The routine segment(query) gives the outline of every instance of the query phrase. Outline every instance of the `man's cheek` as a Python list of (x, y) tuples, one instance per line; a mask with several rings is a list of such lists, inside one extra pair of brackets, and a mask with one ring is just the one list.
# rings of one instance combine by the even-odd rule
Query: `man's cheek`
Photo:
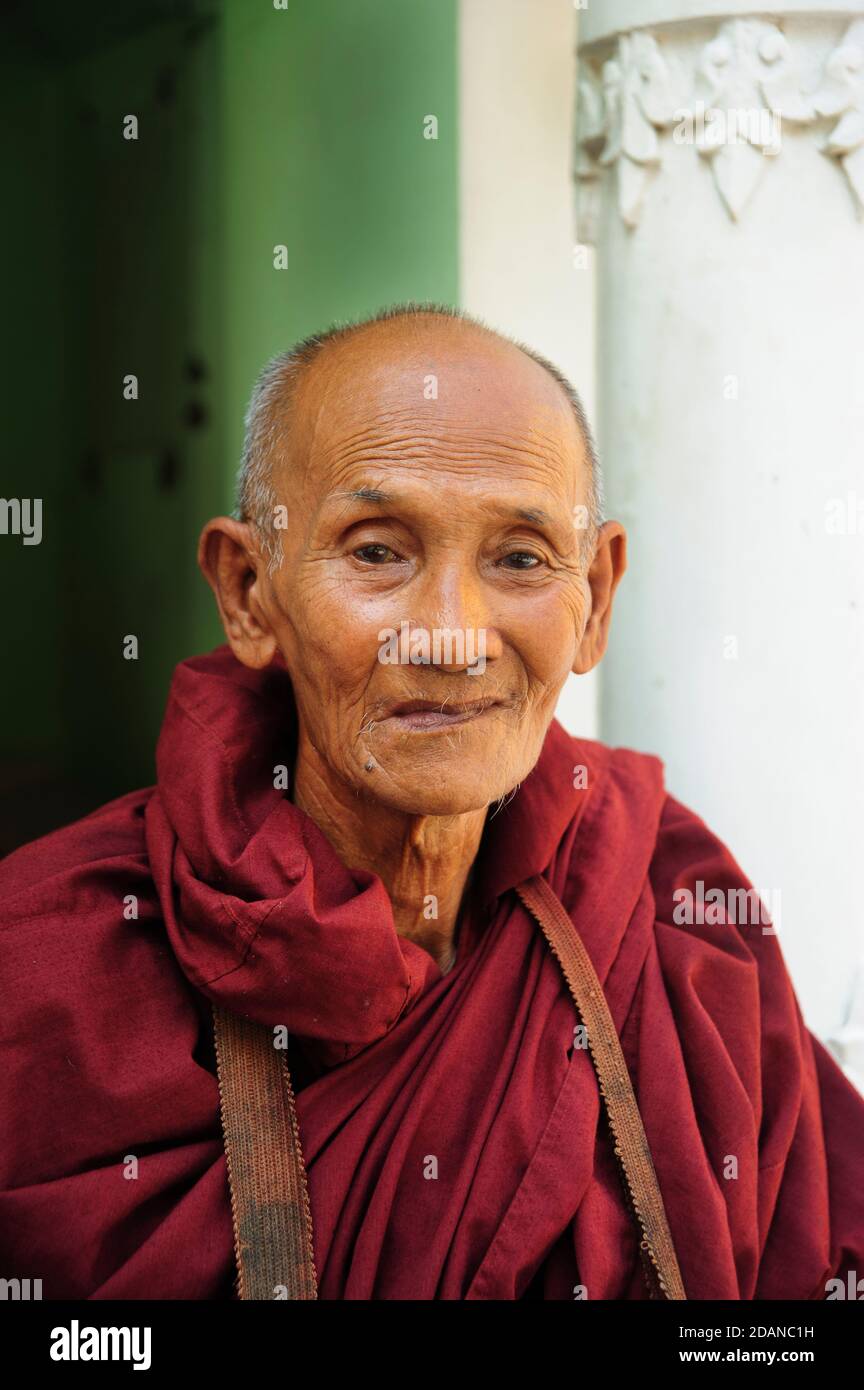
[(524, 633), (519, 647), (525, 667), (540, 686), (547, 686), (565, 678), (571, 668), (578, 641), (578, 633), (574, 610), (560, 606), (538, 615), (536, 620)]

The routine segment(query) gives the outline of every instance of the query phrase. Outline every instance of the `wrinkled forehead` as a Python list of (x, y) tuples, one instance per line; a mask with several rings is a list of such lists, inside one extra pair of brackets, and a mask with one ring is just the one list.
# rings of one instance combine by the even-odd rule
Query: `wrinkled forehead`
[(295, 395), (287, 463), (310, 503), (366, 465), (386, 467), (410, 461), (433, 469), (439, 467), (489, 470), (499, 458), (502, 471), (523, 463), (532, 470), (547, 471), (550, 486), (568, 488), (585, 468), (585, 447), (570, 403), (558, 383), (543, 368), (515, 346), (456, 322), (441, 327), (381, 323), (324, 349), (302, 378)]

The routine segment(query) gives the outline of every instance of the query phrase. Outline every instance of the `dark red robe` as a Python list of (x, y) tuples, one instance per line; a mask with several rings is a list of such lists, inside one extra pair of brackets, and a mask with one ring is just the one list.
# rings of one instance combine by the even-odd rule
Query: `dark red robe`
[[(317, 827), (274, 784), (274, 768), (293, 765), (295, 733), (291, 685), (281, 664), (252, 674), (223, 648), (177, 667), (158, 749), (158, 787), (133, 793), (11, 855), (0, 867), (4, 1063), (0, 1071), (0, 1275), (42, 1278), (44, 1297), (215, 1299), (233, 1295), (232, 1233), (213, 1056), (210, 999), (289, 1033), (322, 1299), (572, 1299), (577, 1285), (593, 1300), (648, 1296), (589, 1055), (574, 1039), (575, 1011), (554, 956), (511, 890), (525, 877), (543, 872), (572, 915), (604, 985), (632, 1075), (689, 1298), (825, 1299), (828, 1278), (864, 1268), (864, 1101), (803, 1022), (776, 937), (758, 925), (673, 925), (674, 889), (748, 887), (735, 861), (698, 817), (667, 795), (657, 759), (572, 738), (553, 723), (537, 766), (510, 803), (488, 820), (455, 966), (444, 977), (427, 952), (396, 936), (387, 893), (378, 877), (346, 869)], [(587, 788), (573, 788), (577, 765), (588, 767)]]

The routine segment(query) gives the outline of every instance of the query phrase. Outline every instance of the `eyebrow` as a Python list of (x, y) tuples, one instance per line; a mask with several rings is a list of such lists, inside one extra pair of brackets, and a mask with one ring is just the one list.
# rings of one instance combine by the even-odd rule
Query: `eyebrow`
[(364, 486), (356, 490), (347, 492), (340, 495), (351, 500), (362, 501), (384, 505), (392, 503), (395, 499), (389, 494), (376, 488), (368, 487)]
[(549, 518), (547, 514), (540, 509), (516, 509), (514, 515), (529, 522), (542, 525), (548, 524)]
[[(393, 496), (379, 489), (365, 486), (358, 489), (344, 493), (340, 495), (350, 500), (381, 505), (388, 505), (397, 501)], [(544, 525), (548, 524), (550, 519), (545, 511), (538, 508), (525, 509), (517, 508), (512, 511), (513, 516), (533, 524)]]

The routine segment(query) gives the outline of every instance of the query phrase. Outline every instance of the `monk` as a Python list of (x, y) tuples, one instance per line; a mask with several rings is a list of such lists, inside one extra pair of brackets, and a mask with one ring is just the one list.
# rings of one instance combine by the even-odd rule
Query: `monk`
[[(596, 453), (578, 396), (549, 362), (465, 316), (433, 306), (406, 306), (307, 340), (266, 367), (249, 406), (238, 513), (206, 524), (198, 556), (219, 608), (227, 644), (176, 668), (157, 752), (157, 781), (14, 853), (1, 865), (3, 1026), (0, 1275), (42, 1279), (43, 1298), (213, 1300), (237, 1297), (245, 1234), (231, 1223), (241, 1175), (225, 1161), (232, 1113), (214, 1021), (227, 1018), (281, 1052), (297, 1135), (282, 1142), (254, 1129), (249, 1162), (296, 1155), (311, 1281), (302, 1296), (334, 1300), (829, 1299), (864, 1276), (864, 1101), (804, 1023), (774, 930), (730, 911), (678, 911), (702, 891), (746, 903), (749, 881), (701, 818), (668, 794), (657, 758), (568, 736), (553, 715), (568, 673), (586, 674), (602, 659), (626, 556), (623, 526), (602, 518)], [(598, 1025), (584, 1016), (524, 884), (561, 909), (556, 928), (580, 942), (624, 1063), (653, 1176), (682, 1293), (649, 1278), (653, 1238), (628, 1189), (607, 1086), (601, 1094)]]

